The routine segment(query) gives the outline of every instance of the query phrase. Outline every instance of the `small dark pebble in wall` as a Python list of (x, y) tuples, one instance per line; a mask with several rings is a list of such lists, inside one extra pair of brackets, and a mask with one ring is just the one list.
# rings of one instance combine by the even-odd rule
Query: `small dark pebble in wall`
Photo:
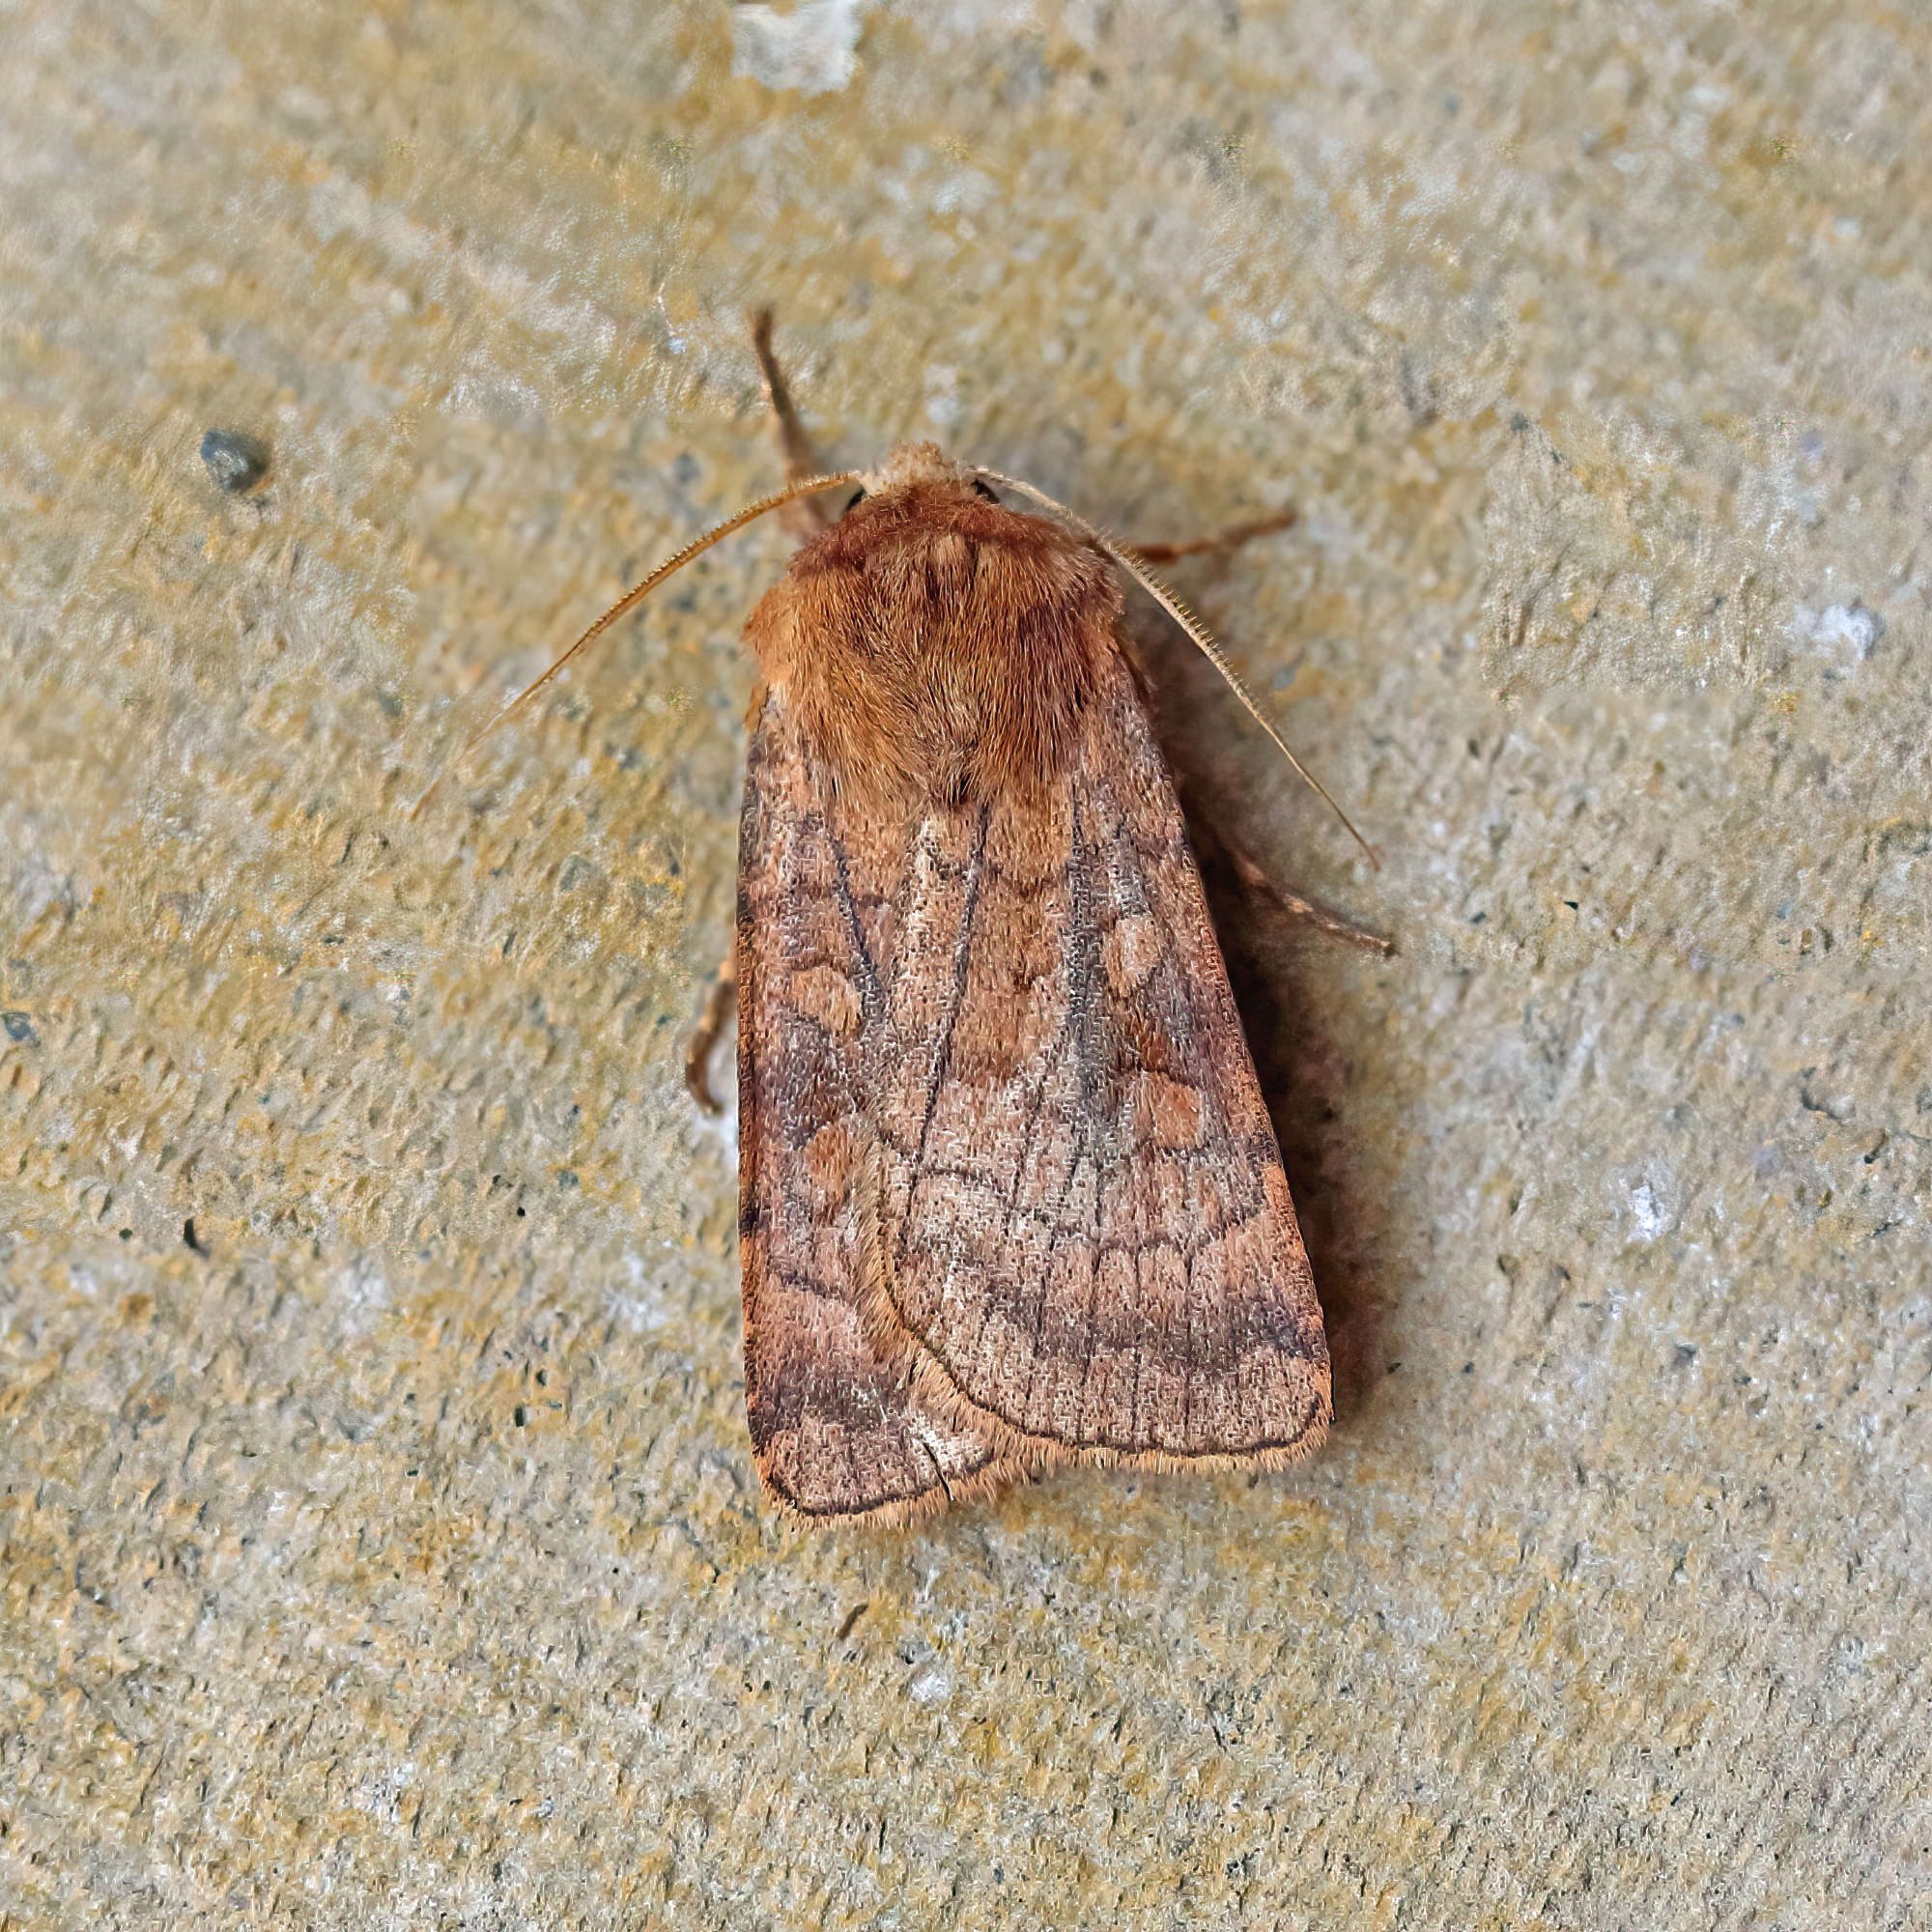
[(185, 1246), (191, 1251), (205, 1254), (207, 1251), (198, 1238), (193, 1218), (189, 1217), (185, 1221), (183, 1233)]
[(204, 436), (200, 447), (200, 457), (216, 486), (225, 492), (238, 495), (254, 487), (267, 473), (271, 460), (268, 448), (256, 439), (238, 432), (211, 428)]
[(16, 1010), (9, 1010), (0, 1014), (0, 1027), (4, 1027), (7, 1037), (15, 1043), (38, 1044), (38, 1036), (27, 1012)]

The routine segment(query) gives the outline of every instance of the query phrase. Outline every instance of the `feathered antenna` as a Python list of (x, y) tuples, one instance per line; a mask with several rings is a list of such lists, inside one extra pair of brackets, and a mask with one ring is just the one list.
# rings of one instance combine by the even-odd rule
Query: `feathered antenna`
[(1058, 513), (1129, 573), (1179, 625), (1199, 650), (1208, 659), (1245, 708), (1298, 775), (1332, 810), (1377, 870), (1380, 867), (1379, 857), (1335, 800), (1300, 761), (1263, 714), (1241, 678), (1206, 627), (1153, 574), (1133, 550), (1029, 483), (985, 469), (978, 472), (992, 482), (1010, 489)]
[[(799, 497), (861, 480), (858, 471), (842, 471), (805, 478), (760, 499), (718, 525), (670, 556), (609, 609), (542, 672), (503, 706), (490, 722), (462, 746), (450, 762), (460, 767), (478, 747), (584, 648), (658, 586), (701, 553), (754, 520)], [(420, 814), (444, 774), (440, 770), (409, 814), (412, 821)]]

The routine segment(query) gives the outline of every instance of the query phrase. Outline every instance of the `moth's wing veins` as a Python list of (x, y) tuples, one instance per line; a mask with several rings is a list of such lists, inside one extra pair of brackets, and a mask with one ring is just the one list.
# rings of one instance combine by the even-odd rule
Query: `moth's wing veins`
[(1330, 1416), (1330, 1371), (1321, 1320), (1279, 1154), (1173, 791), (1124, 663), (1100, 693), (1079, 755), (1044, 801), (1002, 800), (928, 817), (914, 839), (900, 885), (894, 970), (882, 987), (898, 1050), (875, 1077), (884, 1252), (867, 1275), (872, 1332), (912, 1338), (920, 1396), (1005, 1455), (1184, 1464), (1292, 1463), (1321, 1441)]
[(780, 703), (769, 701), (752, 737), (741, 828), (738, 920), (740, 1212), (748, 1414), (757, 1466), (769, 1491), (789, 1513), (813, 1520), (901, 1520), (1020, 1477), (1037, 1458), (999, 1453), (981, 1430), (923, 1406), (913, 1387), (914, 1363), (904, 1341), (867, 1323), (861, 1304), (868, 1253), (877, 1249), (877, 1163), (866, 1101), (867, 1061), (885, 1023), (884, 986), (892, 969), (895, 886), (904, 862), (903, 843), (827, 819), (830, 809)]

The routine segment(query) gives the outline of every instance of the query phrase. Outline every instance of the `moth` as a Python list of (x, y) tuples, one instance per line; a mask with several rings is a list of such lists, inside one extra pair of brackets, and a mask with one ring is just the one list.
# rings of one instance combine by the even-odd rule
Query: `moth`
[[(1165, 1469), (1285, 1466), (1318, 1447), (1332, 1416), (1324, 1327), (1285, 1174), (1177, 801), (1122, 633), (1122, 566), (1134, 572), (1251, 701), (1202, 630), (1133, 554), (1020, 481), (952, 463), (929, 442), (900, 444), (872, 471), (824, 474), (788, 396), (763, 314), (753, 332), (790, 480), (671, 558), (587, 631), (516, 704), (671, 572), (727, 532), (775, 508), (804, 543), (744, 627), (758, 666), (740, 831), (735, 951), (691, 1049), (694, 1093), (736, 993), (745, 1398), (756, 1467), (781, 1511), (809, 1522), (903, 1522), (1069, 1461)], [(1290, 521), (1279, 518), (1151, 557), (1223, 546)], [(1060, 511), (1058, 521), (1007, 506), (1001, 489)], [(857, 484), (838, 513), (825, 497)]]

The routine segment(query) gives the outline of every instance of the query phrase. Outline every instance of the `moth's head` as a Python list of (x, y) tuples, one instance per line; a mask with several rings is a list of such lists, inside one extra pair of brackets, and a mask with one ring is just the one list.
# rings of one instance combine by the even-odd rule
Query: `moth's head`
[(933, 486), (949, 486), (990, 497), (987, 487), (978, 482), (978, 471), (946, 457), (938, 446), (930, 442), (896, 443), (877, 468), (861, 473), (867, 497), (890, 497), (895, 491)]
[(863, 481), (839, 520), (795, 554), (785, 576), (756, 606), (746, 628), (775, 699), (796, 715), (810, 747), (842, 786), (952, 806), (1046, 781), (1070, 756), (1122, 604), (1111, 563), (1099, 550), (1058, 523), (1007, 508), (978, 471), (949, 460), (931, 443), (899, 444)]
[[(930, 441), (895, 444), (877, 468), (860, 473), (860, 488), (846, 499), (842, 522), (852, 524), (855, 540), (877, 540), (901, 527), (910, 519), (945, 525), (961, 509), (970, 511), (962, 532), (982, 540), (999, 535), (1003, 526), (986, 519), (977, 506), (1001, 504), (997, 493), (977, 469), (950, 459)], [(1009, 518), (1058, 532), (1059, 526), (1038, 519), (1004, 512)]]

